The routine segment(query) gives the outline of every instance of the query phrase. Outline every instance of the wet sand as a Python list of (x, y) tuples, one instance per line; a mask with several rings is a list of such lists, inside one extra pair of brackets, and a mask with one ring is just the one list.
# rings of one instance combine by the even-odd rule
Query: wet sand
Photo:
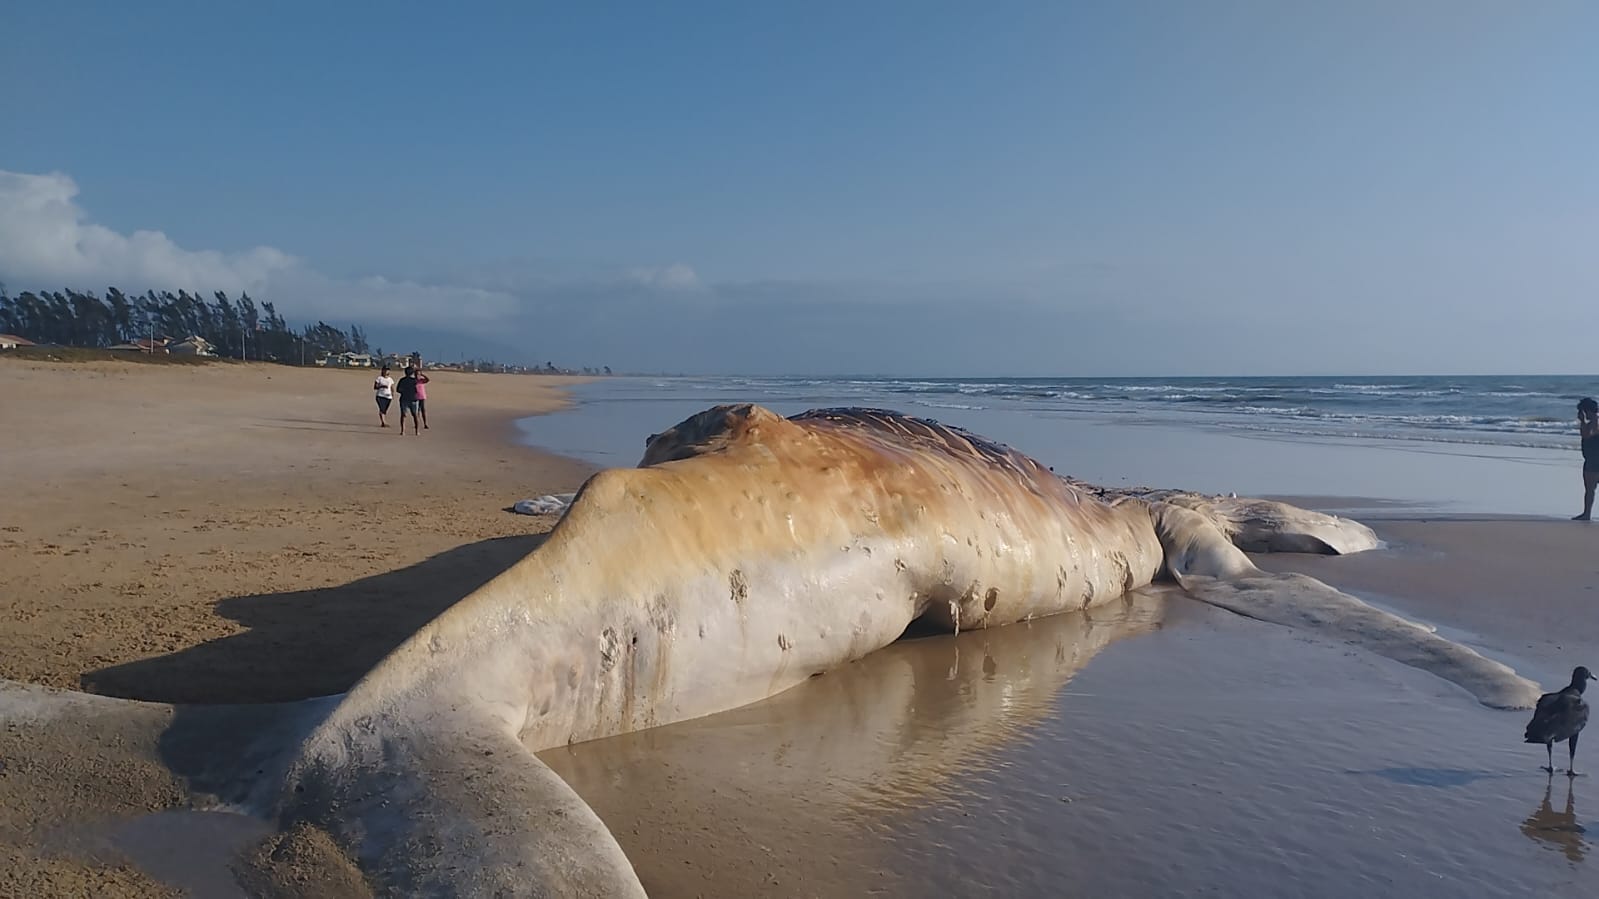
[(1361, 598), (1452, 631), (1465, 642), (1506, 661), (1536, 680), (1564, 685), (1572, 667), (1599, 660), (1599, 523), (1556, 519), (1482, 515), (1404, 517), (1395, 512), (1360, 516), (1386, 544), (1382, 549), (1346, 557), (1259, 555), (1251, 557), (1263, 569), (1307, 573)]
[[(542, 754), (610, 823), (653, 896), (877, 896), (1240, 895), (1362, 896), (1464, 895), (1587, 895), (1592, 841), (1580, 828), (1599, 829), (1599, 794), (1588, 780), (1544, 775), (1540, 748), (1519, 743), (1524, 714), (1489, 711), (1456, 687), (1414, 669), (1195, 603), (1172, 590), (1154, 589), (1132, 599), (1121, 622), (1096, 614), (1103, 639), (1075, 613), (1006, 628), (903, 643), (754, 708)], [(873, 715), (855, 717), (838, 696), (872, 696)]]
[[(1377, 657), (1203, 606), (1169, 590), (1151, 589), (1112, 607), (989, 631), (908, 640), (761, 704), (688, 723), (541, 753), (607, 820), (654, 896), (1067, 895), (1584, 895), (1599, 789), (1541, 773), (1542, 748), (1519, 743), (1524, 714), (1488, 711), (1451, 684)], [(433, 429), (418, 439), (374, 428), (367, 372), (296, 371), (267, 366), (183, 368), (24, 365), (0, 360), (0, 490), (0, 677), (168, 702), (256, 702), (327, 694), (343, 688), (416, 626), (529, 551), (552, 522), (504, 513), (515, 498), (574, 489), (589, 469), (510, 444), (508, 418), (563, 402), (549, 379), (441, 375)], [(170, 712), (154, 706), (123, 734), (89, 722), (37, 722), (0, 729), (0, 895), (159, 896), (233, 879), (241, 895), (362, 896), (360, 880), (313, 831), (262, 846), (213, 823), (173, 813), (183, 789), (159, 743), (173, 728)], [(1390, 547), (1352, 557), (1257, 556), (1263, 568), (1298, 570), (1438, 626), (1550, 684), (1599, 657), (1599, 630), (1587, 606), (1599, 526), (1547, 520), (1423, 520), (1390, 509), (1370, 521)], [(173, 869), (177, 849), (199, 860)], [(664, 422), (638, 422), (639, 439)]]

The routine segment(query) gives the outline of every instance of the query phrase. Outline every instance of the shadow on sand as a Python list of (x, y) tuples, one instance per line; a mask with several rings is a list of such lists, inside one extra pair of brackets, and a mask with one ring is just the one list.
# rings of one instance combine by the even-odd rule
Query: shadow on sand
[[(283, 430), (294, 430), (349, 433), (382, 432), (378, 426), (361, 426), (352, 424), (344, 425), (304, 425), (282, 424), (261, 424), (254, 427), (266, 429)], [(392, 431), (395, 426), (391, 426)]]
[(531, 552), (546, 539), (543, 535), (520, 535), (486, 540), (445, 551), (418, 564), (336, 586), (303, 591), (235, 597), (218, 601), (217, 613), (250, 629), (166, 655), (98, 669), (81, 678), (84, 690), (111, 696), (171, 703), (247, 703), (280, 702), (341, 693), (419, 627)]
[(342, 428), (357, 428), (367, 430), (378, 429), (375, 419), (375, 413), (358, 421), (353, 419), (335, 420), (304, 418), (287, 418), (265, 419), (264, 421), (272, 422), (283, 425), (327, 425)]
[(1383, 769), (1359, 771), (1352, 770), (1347, 773), (1377, 776), (1407, 786), (1446, 788), (1465, 786), (1480, 780), (1499, 779), (1516, 776), (1508, 773), (1482, 770), (1418, 767), (1396, 767)]

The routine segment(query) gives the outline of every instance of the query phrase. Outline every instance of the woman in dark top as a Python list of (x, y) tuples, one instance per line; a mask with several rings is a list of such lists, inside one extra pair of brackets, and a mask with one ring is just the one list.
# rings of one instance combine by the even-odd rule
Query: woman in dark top
[(400, 435), (404, 434), (405, 420), (408, 413), (411, 418), (413, 427), (413, 431), (416, 436), (420, 436), (420, 427), (417, 417), (418, 381), (415, 369), (409, 366), (404, 369), (404, 376), (396, 385), (400, 403)]
[(1583, 461), (1584, 504), (1582, 513), (1573, 517), (1573, 520), (1590, 521), (1596, 488), (1599, 484), (1599, 403), (1591, 397), (1585, 397), (1577, 405)]

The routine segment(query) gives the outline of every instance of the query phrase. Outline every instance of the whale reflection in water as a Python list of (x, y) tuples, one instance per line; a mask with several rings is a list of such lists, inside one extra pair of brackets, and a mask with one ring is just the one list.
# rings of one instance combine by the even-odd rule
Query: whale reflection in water
[(760, 703), (708, 717), (551, 750), (539, 754), (602, 818), (621, 844), (651, 895), (691, 895), (708, 889), (723, 894), (853, 893), (861, 871), (878, 870), (869, 854), (884, 835), (879, 824), (892, 814), (965, 794), (967, 784), (988, 772), (995, 754), (1053, 712), (1064, 686), (1103, 649), (1117, 640), (1159, 628), (1165, 613), (1165, 589), (1148, 587), (1090, 611), (1059, 614), (1007, 627), (906, 639)]

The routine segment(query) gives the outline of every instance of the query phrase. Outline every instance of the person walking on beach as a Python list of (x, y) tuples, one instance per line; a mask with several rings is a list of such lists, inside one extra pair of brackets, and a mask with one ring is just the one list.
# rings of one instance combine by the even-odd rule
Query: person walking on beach
[(420, 416), (423, 429), (428, 429), (428, 420), (425, 406), (426, 396), (426, 385), (430, 380), (418, 365), (414, 371), (417, 379), (416, 410)]
[(380, 422), (380, 427), (387, 427), (386, 414), (392, 401), (395, 382), (389, 374), (389, 368), (385, 365), (381, 370), (380, 375), (374, 380), (374, 387)]
[(1590, 521), (1596, 488), (1599, 484), (1599, 404), (1593, 397), (1584, 397), (1577, 405), (1583, 464), (1584, 504), (1581, 514), (1573, 516), (1573, 520)]
[(400, 404), (400, 434), (403, 435), (406, 416), (409, 411), (412, 421), (414, 433), (419, 436), (420, 428), (418, 420), (417, 397), (419, 383), (414, 368), (408, 366), (404, 370), (404, 375), (397, 384)]

